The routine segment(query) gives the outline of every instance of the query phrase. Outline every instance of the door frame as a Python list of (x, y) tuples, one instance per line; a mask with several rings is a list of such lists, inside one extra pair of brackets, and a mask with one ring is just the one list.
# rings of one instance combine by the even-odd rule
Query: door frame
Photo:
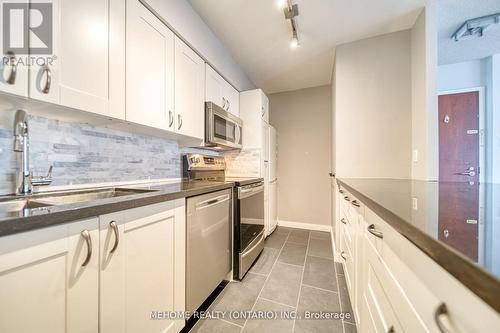
[[(484, 86), (477, 86), (479, 87), (474, 87), (452, 90), (446, 90), (438, 92), (438, 96), (472, 92), (478, 92), (479, 96), (479, 183), (485, 183), (485, 177), (486, 173), (485, 171), (486, 161), (485, 132), (486, 128), (485, 123), (485, 90)], [(438, 146), (439, 144), (439, 134), (438, 136)], [(441, 121), (438, 117), (438, 122)], [(439, 109), (438, 112), (439, 115)]]

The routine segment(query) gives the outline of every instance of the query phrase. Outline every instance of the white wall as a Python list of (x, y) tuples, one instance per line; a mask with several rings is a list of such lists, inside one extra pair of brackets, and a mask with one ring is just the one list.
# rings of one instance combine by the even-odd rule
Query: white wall
[(438, 67), (438, 91), (443, 92), (441, 91), (455, 90), (474, 87), (485, 86), (486, 82), (486, 60), (473, 60), (473, 61), (458, 63), (456, 64), (442, 65)]
[(416, 155), (416, 160), (412, 157), (412, 166), (411, 175), (412, 179), (429, 180), (437, 180), (438, 174), (438, 141), (437, 78), (437, 68), (438, 58), (437, 49), (438, 43), (436, 5), (430, 1), (417, 19), (411, 31), (411, 70), (412, 92), (412, 142), (411, 146), (412, 154)]
[(278, 160), (277, 167), (278, 189), (278, 220), (283, 221), (325, 225), (331, 226), (330, 185), (330, 178), (328, 174), (330, 170), (331, 136), (331, 86), (317, 87), (269, 95), (270, 107), (270, 124), (275, 127), (278, 133)]
[(406, 30), (342, 45), (336, 48), (335, 91), (335, 104), (336, 168), (337, 178), (411, 178), (411, 98), (410, 31)]
[(171, 28), (185, 40), (192, 47), (196, 50), (230, 82), (240, 91), (256, 88), (246, 74), (234, 60), (228, 50), (194, 10), (187, 0), (143, 0), (147, 3), (169, 24)]

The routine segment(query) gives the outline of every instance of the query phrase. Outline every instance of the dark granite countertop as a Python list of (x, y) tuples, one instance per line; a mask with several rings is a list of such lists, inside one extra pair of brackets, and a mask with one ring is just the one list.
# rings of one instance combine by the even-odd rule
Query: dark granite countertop
[[(119, 188), (153, 190), (153, 192), (147, 192), (78, 203), (60, 205), (40, 208), (25, 212), (11, 213), (2, 210), (0, 204), (0, 237), (3, 236), (69, 222), (119, 211), (177, 199), (189, 197), (234, 187), (234, 182), (228, 181), (183, 181), (178, 183), (150, 184), (144, 184), (125, 186), (117, 186), (113, 188)], [(56, 193), (46, 192), (25, 197), (0, 196), (0, 203), (6, 200), (14, 198), (22, 199), (27, 198), (35, 200), (40, 199), (47, 195)]]
[(497, 311), (500, 312), (500, 184), (452, 183), (388, 179), (337, 179), (338, 184), (348, 191), (415, 245)]

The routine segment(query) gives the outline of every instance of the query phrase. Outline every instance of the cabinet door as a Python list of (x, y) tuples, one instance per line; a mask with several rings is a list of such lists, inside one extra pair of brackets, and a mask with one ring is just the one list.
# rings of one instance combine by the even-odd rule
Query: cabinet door
[[(28, 95), (28, 73), (29, 69), (25, 62), (21, 60), (29, 55), (17, 50), (25, 47), (24, 43), (22, 27), (9, 30), (10, 38), (10, 44), (4, 48), (4, 29), (7, 29), (6, 24), (2, 24), (0, 28), (0, 44), (2, 60), (0, 63), (0, 91), (27, 97)], [(11, 22), (23, 22), (23, 12), (15, 9), (5, 11), (9, 5), (13, 3), (17, 6), (28, 5), (28, 0), (14, 2), (6, 0), (0, 0), (0, 18), (10, 17)]]
[(183, 320), (151, 320), (152, 311), (183, 311), (185, 307), (185, 247), (184, 200), (172, 201), (111, 214), (100, 217), (101, 248), (100, 267), (100, 332), (179, 332), (184, 325)]
[[(105, 115), (109, 115), (108, 44), (109, 39), (108, 34), (109, 0), (88, 0), (84, 1), (66, 0), (51, 0), (53, 11), (53, 51), (52, 56), (57, 58), (42, 65), (39, 61), (31, 67), (30, 84), (30, 97), (74, 108)], [(42, 2), (46, 3), (46, 1), (31, 0), (32, 3)], [(38, 43), (33, 37), (31, 43)], [(32, 19), (37, 16), (32, 12)], [(38, 56), (36, 53), (31, 56)], [(32, 50), (35, 45), (31, 45)]]
[(149, 126), (174, 131), (174, 106), (173, 102), (174, 96), (173, 92), (174, 74), (174, 34), (138, 0), (127, 0), (127, 8), (126, 77), (127, 81), (126, 88), (126, 120)]
[(204, 119), (205, 69), (205, 64), (202, 58), (200, 57), (187, 45), (183, 41), (176, 37), (175, 40), (175, 100), (176, 122), (176, 131), (181, 134), (197, 138), (203, 140), (204, 136)]
[(227, 111), (237, 116), (239, 116), (239, 92), (228, 83), (226, 81), (225, 97), (227, 101), (228, 107), (227, 106)]
[[(98, 258), (99, 248), (98, 219), (90, 219), (59, 226), (3, 237), (0, 243), (0, 319), (0, 332), (15, 332), (19, 333), (38, 332), (82, 332), (98, 332)], [(88, 262), (84, 265), (88, 257)]]
[(227, 107), (224, 98), (223, 100), (224, 92), (224, 79), (210, 66), (207, 63), (205, 66), (206, 78), (205, 97), (205, 101), (212, 102), (223, 108)]

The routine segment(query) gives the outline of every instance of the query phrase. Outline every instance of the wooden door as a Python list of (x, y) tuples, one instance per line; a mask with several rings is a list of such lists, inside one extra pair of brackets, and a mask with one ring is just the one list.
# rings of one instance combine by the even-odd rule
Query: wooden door
[(176, 131), (181, 134), (204, 140), (204, 115), (205, 109), (204, 105), (205, 85), (205, 64), (202, 58), (199, 56), (187, 45), (183, 41), (176, 37), (175, 40), (175, 100), (176, 122)]
[(438, 239), (449, 245), (453, 248), (474, 261), (478, 261), (478, 231), (479, 209), (479, 183), (472, 184), (468, 183), (448, 183), (439, 183), (439, 230)]
[[(99, 247), (98, 220), (94, 218), (69, 224), (2, 237), (0, 245), (0, 332), (12, 332), (21, 333), (42, 332), (61, 333), (66, 332), (81, 333), (98, 331), (98, 261)], [(88, 231), (89, 244), (82, 235), (84, 230)], [(88, 262), (83, 265), (88, 257)]]
[(479, 91), (439, 96), (439, 180), (442, 182), (439, 187), (439, 231), (438, 238), (473, 260), (477, 260), (478, 250), (479, 189), (479, 145)]
[(126, 80), (126, 119), (133, 122), (166, 130), (174, 130), (174, 81), (174, 34), (138, 0), (127, 0)]
[(479, 92), (466, 92), (439, 96), (439, 180), (449, 182), (479, 182)]

